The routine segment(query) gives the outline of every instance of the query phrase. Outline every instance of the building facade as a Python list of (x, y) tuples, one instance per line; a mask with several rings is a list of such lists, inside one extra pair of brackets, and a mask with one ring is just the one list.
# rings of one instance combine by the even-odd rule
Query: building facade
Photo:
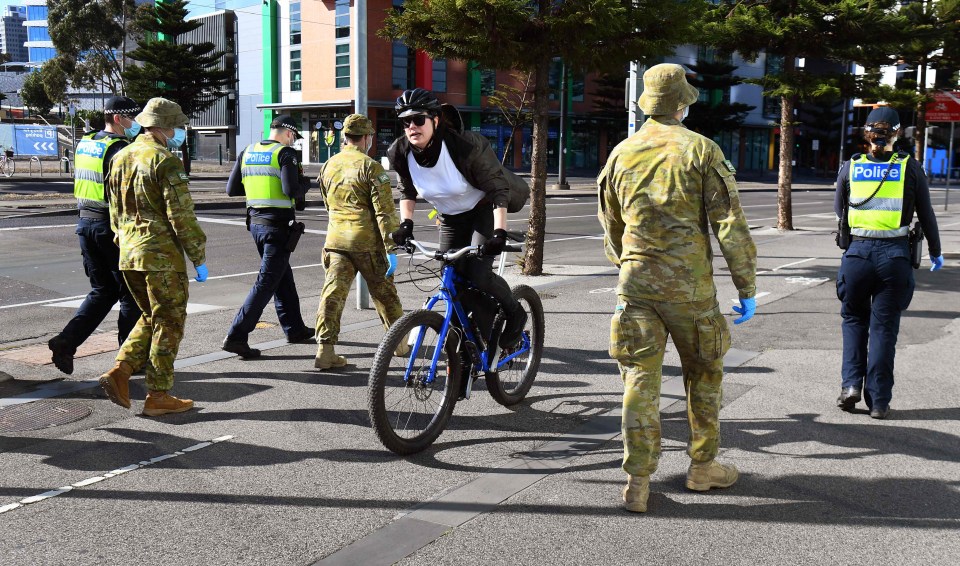
[(27, 40), (27, 30), (24, 25), (26, 18), (26, 10), (24, 6), (8, 6), (0, 21), (0, 51), (10, 57), (10, 62), (28, 62), (28, 52), (25, 44)]
[(47, 18), (48, 10), (45, 0), (23, 0), (26, 8), (26, 21), (22, 24), (26, 27), (27, 39), (25, 45), (27, 49), (27, 61), (34, 64), (40, 64), (54, 57), (56, 52), (49, 34)]

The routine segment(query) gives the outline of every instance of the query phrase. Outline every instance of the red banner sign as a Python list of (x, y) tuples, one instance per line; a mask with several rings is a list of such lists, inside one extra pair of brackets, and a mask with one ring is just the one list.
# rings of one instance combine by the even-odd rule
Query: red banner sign
[(926, 122), (960, 122), (960, 92), (938, 92), (934, 94), (934, 100), (928, 103), (926, 109)]

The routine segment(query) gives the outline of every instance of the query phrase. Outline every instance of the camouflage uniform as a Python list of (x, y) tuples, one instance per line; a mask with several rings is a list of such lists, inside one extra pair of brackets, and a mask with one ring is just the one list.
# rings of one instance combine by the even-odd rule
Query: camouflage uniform
[(388, 266), (386, 252), (394, 245), (389, 235), (399, 227), (398, 216), (393, 199), (389, 177), (381, 165), (352, 145), (346, 145), (341, 152), (326, 162), (321, 170), (318, 181), (329, 216), (328, 232), (324, 246), (323, 257), (325, 276), (316, 322), (317, 342), (323, 344), (336, 344), (339, 336), (341, 315), (352, 283), (358, 271), (366, 282), (378, 313), (386, 329), (403, 314), (401, 303), (392, 277), (385, 276)]
[(618, 291), (619, 302), (611, 323), (610, 355), (618, 360), (624, 385), (622, 428), (625, 451), (622, 469), (633, 476), (649, 476), (657, 467), (660, 454), (659, 404), (662, 362), (668, 333), (680, 354), (691, 431), (687, 451), (693, 462), (708, 462), (716, 456), (719, 440), (718, 414), (720, 409), (723, 356), (730, 346), (729, 331), (716, 299), (708, 224), (717, 238), (741, 298), (749, 298), (755, 295), (756, 250), (739, 202), (733, 169), (715, 142), (686, 129), (672, 115), (651, 116), (637, 133), (615, 147), (599, 177), (599, 218), (605, 232), (604, 244), (607, 257), (620, 268)]
[(123, 345), (116, 359), (126, 362), (136, 370), (147, 363), (146, 382), (148, 389), (156, 391), (169, 391), (173, 384), (173, 366), (183, 334), (188, 294), (188, 285), (184, 252), (194, 265), (205, 264), (205, 235), (197, 222), (185, 172), (180, 161), (149, 134), (142, 134), (130, 145), (116, 154), (109, 177), (111, 227), (117, 236), (120, 252), (120, 269), (143, 315)]

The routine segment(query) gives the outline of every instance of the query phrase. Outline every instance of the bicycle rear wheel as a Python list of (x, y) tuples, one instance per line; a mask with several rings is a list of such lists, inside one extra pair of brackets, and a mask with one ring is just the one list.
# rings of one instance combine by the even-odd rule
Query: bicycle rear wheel
[[(506, 406), (515, 405), (523, 400), (531, 388), (539, 368), (544, 345), (544, 331), (545, 325), (543, 307), (539, 296), (534, 289), (526, 285), (518, 285), (512, 288), (513, 294), (521, 304), (528, 316), (526, 325), (523, 331), (524, 339), (520, 344), (525, 344), (529, 339), (529, 350), (512, 359), (495, 371), (486, 375), (487, 387), (492, 397), (500, 404)], [(511, 355), (512, 351), (503, 351), (499, 357), (503, 359)]]
[[(445, 428), (458, 398), (461, 367), (454, 331), (449, 332), (445, 344), (439, 344), (439, 335), (445, 319), (438, 313), (426, 310), (417, 310), (406, 314), (393, 324), (382, 341), (375, 356), (369, 377), (368, 404), (369, 417), (377, 437), (385, 447), (398, 454), (405, 455), (421, 451), (433, 443)], [(403, 356), (396, 355), (397, 348), (419, 339), (421, 343), (418, 349)], [(433, 382), (427, 383), (434, 353), (438, 347), (441, 348)]]

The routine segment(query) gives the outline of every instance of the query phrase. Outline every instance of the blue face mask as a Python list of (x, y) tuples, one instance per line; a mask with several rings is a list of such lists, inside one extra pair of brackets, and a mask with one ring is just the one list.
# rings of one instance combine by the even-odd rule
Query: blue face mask
[(185, 129), (175, 127), (173, 137), (167, 139), (167, 144), (168, 148), (174, 150), (179, 148), (185, 141), (186, 137), (186, 133)]
[(124, 134), (127, 138), (132, 139), (138, 135), (141, 130), (141, 125), (135, 121), (133, 121), (131, 126), (124, 129)]

